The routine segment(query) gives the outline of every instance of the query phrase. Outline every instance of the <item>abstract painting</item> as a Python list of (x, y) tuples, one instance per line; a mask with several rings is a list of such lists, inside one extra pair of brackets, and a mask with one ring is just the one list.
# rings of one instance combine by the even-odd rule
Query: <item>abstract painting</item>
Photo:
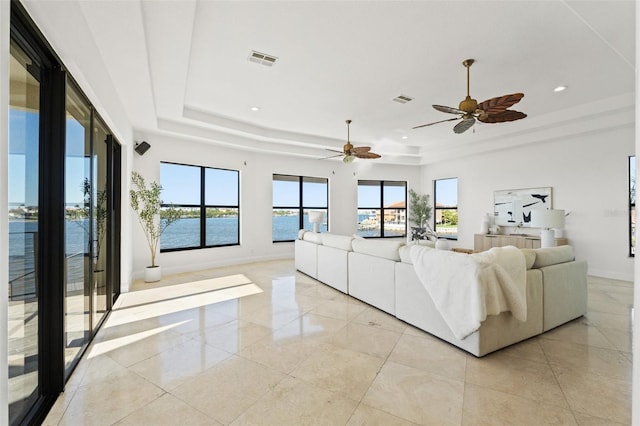
[(494, 191), (494, 210), (495, 224), (501, 226), (528, 226), (531, 219), (531, 209), (552, 209), (552, 187), (541, 187), (535, 188), (508, 190), (502, 190)]

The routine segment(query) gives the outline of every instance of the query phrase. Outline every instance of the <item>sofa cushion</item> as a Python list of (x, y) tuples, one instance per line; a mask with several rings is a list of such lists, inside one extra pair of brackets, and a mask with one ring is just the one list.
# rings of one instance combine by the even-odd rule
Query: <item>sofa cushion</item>
[(303, 239), (304, 234), (308, 231), (304, 229), (300, 229), (298, 235), (298, 239), (303, 240), (304, 238)]
[(347, 251), (352, 251), (352, 242), (353, 238), (349, 236), (342, 235), (329, 233), (322, 233), (322, 244), (325, 246), (341, 249)]
[(567, 245), (563, 246), (534, 249), (536, 256), (533, 268), (540, 268), (551, 265), (573, 261), (575, 259), (573, 247)]
[(404, 245), (399, 248), (399, 255), (401, 262), (409, 264), (412, 264), (411, 256), (410, 254), (411, 246)]
[(353, 239), (352, 244), (353, 252), (357, 252), (396, 261), (400, 261), (399, 248), (405, 244), (404, 241), (394, 241), (366, 240)]
[(303, 240), (306, 241), (318, 244), (322, 244), (322, 235), (321, 233), (309, 232), (305, 232), (303, 235)]
[(525, 258), (526, 269), (528, 270), (532, 269), (536, 259), (536, 252), (532, 249), (521, 249), (522, 252)]

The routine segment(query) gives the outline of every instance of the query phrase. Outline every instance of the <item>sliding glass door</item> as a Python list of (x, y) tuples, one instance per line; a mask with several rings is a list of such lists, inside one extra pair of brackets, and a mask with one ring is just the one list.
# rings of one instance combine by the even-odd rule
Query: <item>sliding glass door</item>
[(115, 142), (107, 128), (73, 83), (68, 82), (66, 89), (65, 194), (65, 369), (68, 376), (106, 313), (111, 304), (107, 278), (108, 255), (114, 243), (108, 236), (112, 221), (109, 206), (113, 204), (108, 161), (112, 156), (108, 154)]
[(15, 43), (11, 43), (10, 52), (9, 146), (9, 294), (8, 343), (9, 393), (9, 414), (11, 423), (18, 422), (38, 397), (39, 373), (39, 295), (37, 290), (38, 266), (41, 253), (38, 246), (39, 218), (39, 185), (38, 181), (40, 112), (40, 92), (39, 67), (29, 55)]
[(91, 255), (92, 213), (91, 142), (91, 111), (89, 105), (72, 85), (67, 85), (66, 103), (65, 178), (65, 296), (64, 314), (65, 322), (64, 336), (65, 344), (65, 375), (69, 374), (90, 338), (91, 287), (92, 259)]
[(109, 129), (29, 18), (19, 2), (11, 2), (11, 16), (8, 183), (9, 250), (8, 293), (8, 339), (2, 350), (7, 350), (9, 419), (11, 425), (41, 423), (119, 294), (120, 286), (120, 146)]

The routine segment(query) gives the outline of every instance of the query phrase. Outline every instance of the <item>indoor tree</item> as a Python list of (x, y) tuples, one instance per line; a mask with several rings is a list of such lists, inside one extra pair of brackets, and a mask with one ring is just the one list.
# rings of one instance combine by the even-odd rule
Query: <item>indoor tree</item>
[(160, 238), (165, 229), (181, 217), (180, 210), (170, 206), (163, 210), (161, 207), (162, 203), (161, 196), (162, 189), (161, 185), (154, 181), (151, 182), (147, 185), (143, 176), (134, 170), (132, 173), (132, 188), (130, 191), (130, 203), (133, 209), (136, 213), (139, 221), (144, 231), (150, 252), (151, 258), (151, 268), (157, 267), (155, 261)]

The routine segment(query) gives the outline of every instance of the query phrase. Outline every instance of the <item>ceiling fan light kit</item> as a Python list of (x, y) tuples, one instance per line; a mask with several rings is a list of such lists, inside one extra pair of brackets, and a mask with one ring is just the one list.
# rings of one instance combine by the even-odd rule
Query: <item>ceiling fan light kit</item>
[(524, 95), (523, 93), (515, 93), (489, 99), (479, 104), (475, 99), (471, 98), (470, 93), (470, 67), (476, 61), (473, 59), (467, 59), (462, 62), (466, 69), (467, 73), (467, 94), (465, 99), (460, 102), (458, 108), (439, 105), (433, 105), (433, 108), (441, 112), (458, 115), (458, 117), (438, 121), (413, 127), (415, 129), (449, 121), (462, 120), (453, 127), (455, 133), (463, 133), (472, 127), (476, 121), (480, 121), (484, 123), (498, 123), (518, 120), (526, 117), (526, 114), (521, 112), (507, 109), (521, 100)]

